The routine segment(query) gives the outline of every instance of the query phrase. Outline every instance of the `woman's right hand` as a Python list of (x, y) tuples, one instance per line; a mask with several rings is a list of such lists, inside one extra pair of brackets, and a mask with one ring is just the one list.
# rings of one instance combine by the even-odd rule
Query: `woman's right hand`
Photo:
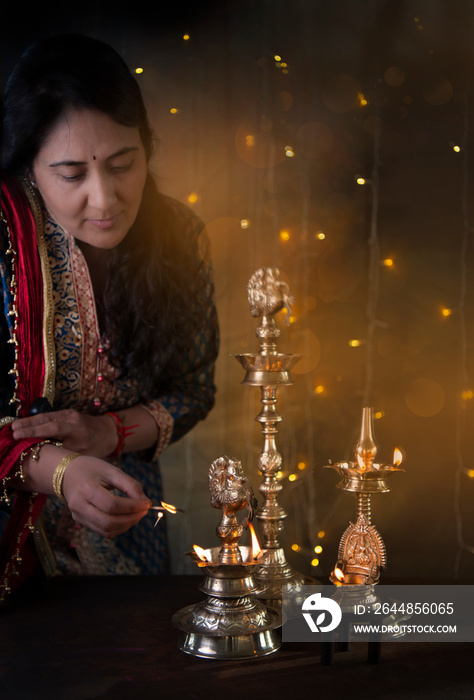
[[(105, 537), (110, 538), (125, 532), (147, 514), (152, 504), (137, 481), (109, 463), (94, 457), (80, 456), (73, 460), (66, 469), (62, 484), (62, 492), (73, 517), (76, 522)], [(115, 489), (120, 490), (125, 496), (118, 496), (111, 492)]]

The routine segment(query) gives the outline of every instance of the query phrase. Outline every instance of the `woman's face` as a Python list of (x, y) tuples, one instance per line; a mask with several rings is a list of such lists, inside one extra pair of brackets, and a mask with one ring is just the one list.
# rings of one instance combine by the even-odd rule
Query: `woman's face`
[(100, 111), (70, 109), (61, 116), (52, 128), (35, 158), (33, 166), (33, 177), (50, 215), (67, 231), (79, 240), (100, 249), (112, 249), (123, 240), (137, 216), (147, 175), (147, 162), (138, 127), (128, 127), (119, 124)]

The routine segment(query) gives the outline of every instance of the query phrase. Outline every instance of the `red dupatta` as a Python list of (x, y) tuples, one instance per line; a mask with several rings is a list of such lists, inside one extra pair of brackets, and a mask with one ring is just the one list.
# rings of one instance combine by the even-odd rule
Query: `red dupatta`
[[(52, 343), (51, 329), (46, 326), (48, 312), (50, 288), (44, 274), (46, 270), (45, 246), (42, 234), (42, 219), (39, 204), (32, 190), (25, 186), (26, 193), (17, 182), (2, 180), (2, 212), (10, 246), (6, 253), (12, 256), (12, 293), (14, 300), (15, 321), (12, 341), (15, 354), (15, 390), (13, 400), (17, 405), (17, 416), (28, 416), (31, 403), (40, 396), (46, 396), (52, 401), (52, 393), (54, 365), (52, 348), (48, 343)], [(16, 491), (10, 517), (0, 545), (0, 601), (30, 575), (37, 563), (32, 540), (32, 530), (46, 499), (46, 495)], [(14, 440), (10, 424), (0, 428), (0, 480), (15, 472), (21, 454), (37, 443), (37, 439)]]

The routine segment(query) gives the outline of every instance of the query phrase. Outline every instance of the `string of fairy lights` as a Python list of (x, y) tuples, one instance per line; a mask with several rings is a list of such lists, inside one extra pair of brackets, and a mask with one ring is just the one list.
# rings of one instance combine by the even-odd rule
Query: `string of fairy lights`
[(470, 224), (468, 204), (469, 200), (469, 169), (468, 165), (469, 153), (468, 149), (469, 127), (469, 90), (466, 86), (464, 101), (463, 140), (463, 147), (453, 146), (457, 153), (462, 150), (462, 184), (461, 205), (463, 226), (460, 255), (459, 282), (460, 286), (458, 307), (459, 325), (459, 355), (461, 399), (458, 403), (456, 414), (455, 441), (456, 458), (457, 466), (455, 476), (454, 503), (454, 510), (458, 551), (455, 562), (454, 572), (455, 576), (459, 576), (463, 551), (474, 555), (474, 544), (466, 543), (461, 505), (461, 494), (464, 481), (466, 477), (474, 478), (474, 469), (468, 467), (465, 462), (463, 448), (463, 439), (466, 433), (465, 404), (473, 398), (473, 391), (469, 387), (469, 378), (467, 358), (468, 343), (467, 338), (467, 329), (466, 298), (468, 283), (467, 255), (469, 242)]
[[(459, 331), (460, 399), (457, 404), (455, 428), (456, 462), (454, 497), (454, 512), (458, 550), (455, 560), (454, 571), (455, 577), (459, 576), (463, 551), (474, 555), (474, 545), (466, 541), (463, 515), (461, 505), (461, 495), (465, 478), (474, 479), (474, 469), (466, 465), (463, 448), (463, 439), (466, 433), (466, 406), (474, 398), (474, 393), (470, 386), (468, 367), (467, 319), (465, 306), (468, 283), (468, 276), (467, 256), (471, 226), (469, 218), (469, 155), (468, 148), (469, 126), (469, 98), (467, 94), (464, 101), (464, 132), (461, 146), (451, 141), (449, 145), (455, 153), (462, 153), (462, 200), (461, 204), (463, 228), (459, 260), (459, 298), (456, 310), (444, 305), (440, 307), (439, 312), (442, 318), (447, 319), (456, 312), (459, 324)], [(379, 293), (380, 266), (393, 269), (394, 263), (393, 258), (381, 259), (377, 223), (379, 200), (379, 181), (381, 120), (379, 114), (374, 132), (373, 153), (373, 167), (370, 179), (357, 175), (356, 179), (357, 185), (371, 187), (372, 203), (370, 222), (368, 277), (369, 283), (367, 309), (367, 338), (352, 338), (348, 341), (349, 347), (356, 348), (364, 345), (366, 350), (365, 375), (363, 395), (363, 405), (371, 405), (372, 392), (374, 379), (373, 372), (374, 333), (379, 322), (377, 318), (377, 305)], [(319, 555), (324, 550), (320, 542), (310, 549), (294, 542), (290, 549), (310, 557), (312, 567), (318, 567), (320, 563)], [(326, 390), (324, 385), (318, 383), (313, 390), (318, 394), (323, 394)], [(280, 231), (280, 239), (284, 242), (290, 239), (289, 231)], [(287, 476), (289, 482), (295, 482), (299, 475), (294, 471)], [(319, 541), (326, 536), (325, 529), (320, 529), (316, 536)], [(379, 410), (373, 415), (377, 419), (384, 418), (385, 412)], [(298, 469), (303, 470), (307, 468), (306, 462), (298, 462)], [(318, 237), (323, 240), (327, 235), (319, 231)], [(280, 479), (286, 475), (279, 473)], [(368, 104), (364, 98), (364, 105)]]
[[(379, 290), (379, 270), (381, 265), (387, 268), (393, 268), (393, 258), (380, 259), (380, 247), (378, 241), (378, 200), (381, 128), (381, 121), (379, 117), (376, 121), (373, 150), (373, 166), (370, 179), (355, 174), (355, 180), (358, 186), (370, 186), (372, 193), (372, 208), (369, 244), (370, 252), (369, 261), (369, 286), (367, 308), (368, 331), (366, 339), (350, 338), (347, 342), (352, 349), (364, 345), (366, 349), (365, 385), (363, 405), (367, 405), (371, 394), (373, 379), (373, 365), (372, 360), (374, 341), (374, 333), (377, 326), (377, 306)], [(292, 551), (306, 557), (312, 569), (316, 571), (320, 566), (326, 529), (322, 526), (314, 527), (315, 519), (315, 499), (308, 497), (310, 508), (298, 508), (299, 503), (294, 504), (295, 513), (300, 513), (297, 521), (301, 521), (301, 513), (305, 514), (308, 527), (302, 532), (300, 542), (295, 541), (290, 545)], [(313, 471), (309, 466), (313, 463), (311, 459), (297, 461), (297, 469), (286, 468), (277, 473), (277, 479), (287, 481), (289, 485), (296, 485), (306, 473), (309, 477), (305, 482), (305, 489), (314, 484)], [(284, 245), (291, 240), (292, 232), (289, 228), (279, 228), (279, 241)], [(283, 73), (288, 73), (288, 65), (278, 54), (274, 56), (275, 66), (284, 68)], [(327, 390), (324, 384), (319, 383), (309, 390), (318, 395), (324, 394)], [(292, 159), (295, 155), (295, 148), (288, 144), (284, 146), (285, 157)], [(358, 102), (360, 107), (366, 107), (369, 103), (364, 94), (358, 93)], [(320, 229), (313, 234), (317, 241), (325, 241), (326, 233)], [(246, 138), (246, 144), (251, 148), (255, 143), (255, 137), (249, 134)], [(282, 464), (294, 464), (293, 455), (287, 454)], [(308, 437), (308, 453), (313, 442), (312, 430)], [(290, 325), (296, 322), (295, 315), (291, 314), (287, 319)], [(384, 411), (377, 411), (375, 416), (378, 420), (384, 416)], [(310, 541), (314, 537), (313, 542), (306, 546), (301, 542), (309, 537)], [(241, 220), (242, 228), (248, 228), (248, 220)], [(310, 373), (305, 373), (308, 380)], [(377, 106), (376, 111), (377, 117), (379, 111)], [(307, 423), (311, 427), (311, 419)], [(288, 313), (285, 308), (282, 313)]]
[[(471, 225), (468, 212), (468, 196), (469, 174), (468, 161), (469, 115), (469, 98), (467, 90), (464, 102), (464, 131), (461, 141), (448, 140), (449, 149), (460, 156), (463, 183), (462, 194), (463, 229), (460, 254), (459, 285), (459, 298), (456, 308), (447, 303), (432, 312), (438, 314), (441, 320), (447, 320), (455, 316), (459, 325), (459, 335), (460, 399), (457, 407), (455, 431), (456, 461), (454, 508), (458, 549), (454, 572), (459, 573), (463, 551), (474, 555), (474, 545), (466, 541), (462, 510), (460, 503), (465, 479), (474, 479), (474, 468), (464, 456), (463, 443), (466, 432), (466, 408), (474, 398), (474, 392), (470, 385), (468, 367), (468, 337), (466, 301), (468, 282), (467, 252)], [(367, 224), (368, 230), (366, 329), (360, 336), (347, 338), (346, 342), (351, 349), (363, 348), (364, 356), (363, 385), (360, 393), (363, 405), (372, 405), (374, 384), (374, 357), (377, 329), (381, 326), (378, 312), (381, 274), (397, 271), (397, 255), (382, 256), (379, 238), (379, 210), (382, 125), (381, 103), (376, 95), (373, 99), (361, 91), (357, 94), (358, 106), (362, 111), (370, 107), (374, 120), (370, 174), (353, 173), (356, 185), (369, 189), (371, 206)], [(312, 511), (312, 517), (298, 527), (301, 537), (290, 543), (291, 550), (304, 557), (315, 573), (321, 565), (324, 543), (332, 513), (327, 513), (322, 519)], [(311, 458), (312, 433), (310, 429), (307, 435), (307, 456), (296, 460), (288, 447), (283, 462), (285, 467), (276, 477), (291, 487), (301, 484), (304, 479), (314, 481), (314, 465)], [(295, 235), (291, 226), (280, 225), (277, 214), (273, 219), (277, 241), (281, 247), (291, 243)], [(309, 372), (305, 376), (309, 392), (321, 397), (328, 392), (327, 383), (320, 378), (312, 385), (314, 375)], [(291, 76), (291, 65), (281, 54), (275, 53), (271, 58), (274, 68), (283, 76)], [(281, 149), (283, 159), (298, 159), (298, 145), (288, 142), (275, 146)], [(248, 207), (239, 220), (240, 228), (244, 231), (256, 226), (251, 211)], [(392, 67), (386, 71), (388, 85), (398, 85), (403, 79), (402, 70)], [(331, 235), (330, 229), (316, 227), (310, 234), (312, 239), (323, 244)], [(250, 132), (245, 135), (245, 146), (249, 151), (258, 147), (258, 137)], [(192, 206), (198, 204), (202, 196), (198, 189), (187, 193), (187, 201)], [(385, 417), (384, 407), (375, 406), (374, 418), (379, 420)], [(171, 116), (179, 114), (183, 108), (173, 103), (168, 109)], [(425, 27), (420, 18), (416, 17), (412, 20), (419, 31), (424, 33)], [(250, 405), (255, 399), (247, 395), (245, 413), (252, 413)], [(298, 321), (294, 312), (287, 318), (290, 325)], [(181, 36), (184, 43), (190, 42), (191, 36), (186, 33)], [(145, 68), (136, 68), (137, 75), (144, 74)]]
[[(362, 406), (371, 405), (373, 384), (373, 357), (375, 342), (375, 331), (378, 325), (377, 312), (379, 293), (380, 264), (390, 269), (393, 265), (393, 259), (389, 258), (381, 260), (378, 227), (380, 148), (381, 141), (382, 121), (380, 117), (378, 101), (374, 100), (376, 117), (373, 141), (372, 168), (370, 179), (355, 174), (355, 180), (358, 186), (370, 187), (371, 195), (370, 234), (368, 240), (369, 249), (367, 306), (366, 307), (367, 329), (366, 339), (352, 338), (348, 340), (348, 345), (352, 348), (365, 347), (365, 373)], [(310, 546), (305, 546), (297, 542), (291, 544), (292, 551), (308, 558), (311, 567), (316, 573), (320, 567), (323, 550), (323, 541), (326, 536), (327, 527), (322, 525), (313, 533), (315, 538)], [(299, 473), (306, 472), (308, 465), (305, 461), (299, 461), (297, 466), (298, 470), (287, 474), (280, 472), (276, 476), (282, 479), (286, 476), (289, 483), (295, 483), (299, 478)], [(322, 384), (317, 384), (314, 388), (315, 393), (321, 395), (326, 392), (326, 387)], [(359, 107), (366, 107), (369, 103), (365, 95), (359, 94)], [(285, 243), (290, 237), (290, 232), (283, 229), (280, 233), (280, 240)], [(316, 238), (321, 241), (326, 239), (326, 234), (322, 231), (316, 231)], [(377, 420), (384, 416), (384, 411), (378, 411), (374, 414)], [(289, 317), (290, 323), (294, 322), (294, 318)]]

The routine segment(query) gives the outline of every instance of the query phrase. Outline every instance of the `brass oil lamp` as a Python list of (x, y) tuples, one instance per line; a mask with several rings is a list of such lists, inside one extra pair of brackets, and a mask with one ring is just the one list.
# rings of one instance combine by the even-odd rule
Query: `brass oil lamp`
[(302, 356), (281, 353), (276, 349), (280, 332), (273, 315), (285, 307), (290, 314), (290, 306), (294, 301), (287, 284), (281, 280), (278, 268), (260, 268), (249, 279), (247, 289), (251, 315), (262, 319), (255, 332), (260, 344), (259, 353), (234, 355), (246, 372), (242, 384), (260, 387), (262, 408), (255, 420), (260, 423), (264, 444), (258, 460), (258, 468), (263, 478), (259, 490), (264, 500), (256, 516), (265, 552), (255, 572), (255, 579), (259, 585), (257, 596), (276, 606), (281, 605), (282, 591), (300, 591), (305, 579), (289, 565), (279, 539), (288, 513), (278, 504), (278, 496), (283, 488), (276, 475), (282, 469), (282, 457), (276, 446), (277, 427), (282, 418), (276, 408), (278, 387), (293, 385), (290, 370)]
[[(204, 581), (199, 588), (208, 596), (202, 602), (182, 609), (173, 616), (173, 624), (184, 633), (178, 646), (184, 652), (199, 657), (219, 659), (237, 659), (254, 658), (273, 653), (279, 649), (281, 642), (276, 630), (281, 624), (280, 614), (255, 597), (258, 587), (253, 575), (265, 552), (261, 550), (250, 522), (257, 506), (250, 483), (243, 472), (241, 463), (225, 456), (213, 461), (209, 471), (209, 486), (211, 494), (211, 505), (216, 508), (222, 508), (223, 514), (216, 531), (222, 546), (205, 549), (195, 545), (189, 555), (205, 573)], [(247, 527), (251, 530), (252, 546), (239, 545), (239, 540)], [(247, 517), (240, 523), (236, 513), (246, 507), (248, 511)]]
[(382, 537), (371, 521), (371, 498), (374, 493), (384, 493), (389, 491), (388, 479), (394, 471), (404, 471), (398, 468), (402, 460), (402, 453), (396, 448), (394, 454), (393, 464), (389, 465), (376, 463), (377, 447), (374, 437), (373, 424), (373, 408), (365, 407), (362, 411), (362, 420), (359, 440), (355, 447), (355, 462), (330, 463), (328, 467), (334, 469), (342, 478), (336, 487), (357, 494), (357, 516), (355, 524), (351, 522), (341, 537), (338, 552), (338, 560), (329, 580), (338, 586), (353, 585), (364, 585), (371, 586), (379, 581), (381, 571), (386, 569), (387, 562), (386, 549)]

